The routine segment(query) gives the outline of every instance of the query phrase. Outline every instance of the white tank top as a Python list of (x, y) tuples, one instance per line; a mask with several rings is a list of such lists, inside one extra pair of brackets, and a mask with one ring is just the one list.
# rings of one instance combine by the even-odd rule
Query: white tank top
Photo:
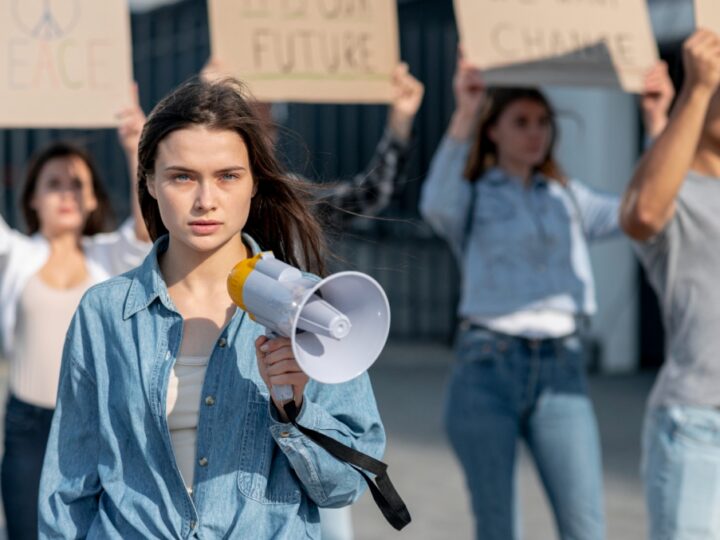
[(208, 357), (180, 356), (176, 360), (169, 378), (166, 403), (167, 419), (175, 458), (186, 487), (189, 492), (192, 490), (196, 452), (197, 429), (202, 388), (209, 359)]

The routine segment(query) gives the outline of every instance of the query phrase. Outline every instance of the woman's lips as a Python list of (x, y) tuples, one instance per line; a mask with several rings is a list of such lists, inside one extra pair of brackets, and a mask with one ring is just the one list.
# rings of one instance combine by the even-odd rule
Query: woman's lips
[(218, 221), (210, 220), (198, 220), (189, 223), (190, 227), (194, 234), (202, 236), (212, 234), (215, 232), (221, 227), (222, 223)]

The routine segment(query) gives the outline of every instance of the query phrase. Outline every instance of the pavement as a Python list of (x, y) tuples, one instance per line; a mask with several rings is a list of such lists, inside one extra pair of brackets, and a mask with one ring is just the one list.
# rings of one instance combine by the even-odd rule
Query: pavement
[[(386, 523), (367, 492), (353, 508), (355, 540), (383, 540), (387, 538), (411, 538), (415, 540), (471, 539), (473, 535), (472, 515), (461, 471), (448, 445), (442, 428), (441, 415), (445, 384), (449, 374), (453, 355), (449, 348), (434, 344), (412, 345), (395, 343), (388, 346), (371, 371), (376, 396), (388, 436), (388, 447), (384, 460), (388, 464), (391, 478), (410, 509), (414, 521), (401, 532), (396, 532)], [(595, 403), (602, 438), (608, 538), (612, 540), (639, 540), (646, 537), (645, 512), (639, 470), (641, 425), (645, 400), (654, 377), (651, 372), (631, 375), (591, 376), (591, 393)], [(522, 540), (541, 540), (557, 538), (552, 516), (531, 460), (523, 449), (518, 462), (518, 487), (521, 516)], [(0, 409), (4, 409), (8, 364), (0, 361)], [(0, 511), (0, 540), (4, 540), (4, 518)]]

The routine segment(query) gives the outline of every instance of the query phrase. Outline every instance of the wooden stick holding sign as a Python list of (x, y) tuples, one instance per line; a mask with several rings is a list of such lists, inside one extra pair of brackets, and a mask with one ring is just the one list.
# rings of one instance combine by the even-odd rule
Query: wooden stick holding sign
[(709, 29), (716, 33), (720, 34), (720, 2), (717, 0), (695, 0), (694, 4), (695, 10), (695, 14), (696, 26)]
[(650, 23), (646, 0), (454, 0), (455, 12), (462, 43), (470, 60), (484, 71), (485, 79), (489, 84), (530, 86), (543, 85), (571, 85), (620, 87), (629, 92), (642, 92), (645, 74), (658, 62), (658, 54)]
[(62, 2), (49, 2), (41, 0), (0, 1), (0, 127), (110, 127), (119, 124), (115, 113), (131, 103), (132, 71), (129, 9), (125, 0), (66, 0)]
[(399, 61), (399, 46), (396, 2), (387, 0), (208, 0), (212, 54), (223, 61), (230, 73), (247, 83), (255, 97), (264, 101), (290, 101), (324, 103), (388, 103), (392, 100), (391, 73)]

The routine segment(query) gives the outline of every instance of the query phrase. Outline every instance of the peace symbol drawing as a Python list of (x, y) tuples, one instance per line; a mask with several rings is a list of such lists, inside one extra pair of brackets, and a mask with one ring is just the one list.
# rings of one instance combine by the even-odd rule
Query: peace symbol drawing
[(38, 40), (51, 41), (65, 37), (71, 32), (78, 22), (80, 17), (80, 0), (12, 0), (12, 14), (20, 29), (28, 35)]

